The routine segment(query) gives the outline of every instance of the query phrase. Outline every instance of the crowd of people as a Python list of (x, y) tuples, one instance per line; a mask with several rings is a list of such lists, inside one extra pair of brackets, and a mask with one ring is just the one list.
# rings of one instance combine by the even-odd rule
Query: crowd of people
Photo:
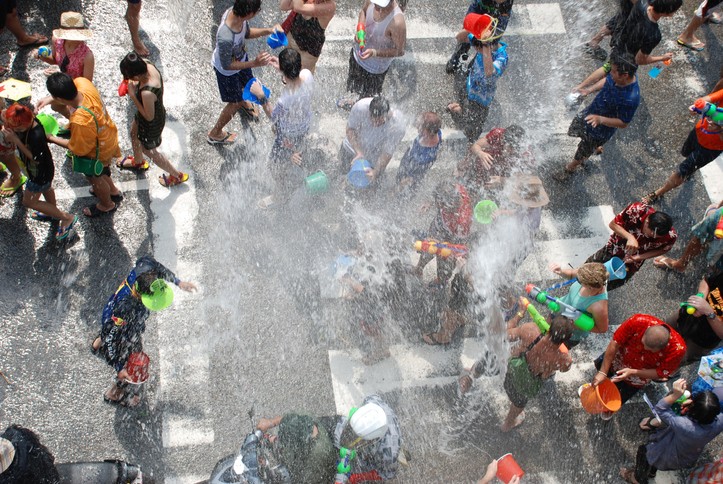
[[(661, 198), (723, 152), (723, 116), (716, 110), (723, 93), (718, 86), (700, 96), (690, 109), (703, 114), (681, 149), (684, 160), (663, 186), (630, 203), (611, 221), (609, 242), (575, 269), (552, 264), (551, 272), (569, 281), (549, 289), (560, 292), (558, 308), (542, 318), (512, 286), (494, 288), (496, 314), (505, 322), (505, 336), (512, 344), (503, 385), (511, 406), (499, 429), (508, 433), (523, 423), (527, 404), (556, 373), (568, 371), (589, 333), (610, 334), (609, 292), (628, 283), (649, 258), (659, 269), (682, 271), (707, 248), (707, 267), (695, 294), (668, 317), (633, 313), (614, 331), (605, 352), (589, 365), (597, 372), (579, 391), (613, 382), (623, 404), (653, 381), (673, 381), (671, 392), (654, 405), (655, 417), (641, 419), (640, 429), (654, 432), (651, 442), (640, 446), (634, 467), (620, 469), (627, 482), (647, 483), (657, 470), (676, 470), (694, 466), (706, 444), (723, 430), (718, 389), (693, 392), (676, 414), (674, 407), (691, 385), (677, 377), (682, 367), (710, 354), (723, 340), (723, 239), (715, 233), (723, 214), (723, 201), (708, 207), (678, 260), (668, 256), (678, 238), (671, 216), (653, 207)], [(7, 176), (0, 189), (0, 197), (11, 197), (22, 190), (22, 202), (35, 220), (57, 220), (57, 240), (72, 236), (79, 217), (58, 208), (52, 186), (55, 166), (48, 142), (66, 148), (74, 171), (85, 175), (97, 200), (82, 211), (87, 218), (114, 212), (124, 196), (112, 180), (111, 168), (145, 171), (152, 162), (164, 171), (158, 183), (171, 188), (190, 179), (159, 151), (165, 122), (163, 74), (146, 58), (150, 53), (138, 35), (141, 0), (128, 0), (127, 20), (134, 49), (118, 63), (124, 81), (119, 90), (137, 110), (129, 130), (133, 155), (122, 156), (116, 128), (93, 81), (95, 59), (86, 42), (93, 35), (80, 12), (64, 12), (52, 38), (24, 33), (13, 1), (3, 1), (6, 15), (0, 15), (21, 46), (50, 44), (48, 54), (35, 57), (48, 64), (47, 98), (10, 103), (1, 114), (0, 159)], [(452, 248), (451, 254), (423, 251), (412, 273), (421, 280), (426, 266), (435, 258), (436, 276), (426, 289), (448, 295), (437, 330), (419, 335), (427, 345), (448, 345), (460, 328), (479, 319), (480, 293), (473, 265), (465, 262), (480, 240), (472, 224), (478, 200), (493, 200), (489, 223), (514, 222), (522, 259), (533, 250), (543, 207), (550, 203), (522, 126), (490, 127), (485, 123), (499, 83), (510, 60), (504, 36), (512, 11), (513, 0), (472, 0), (452, 55), (446, 66), (457, 98), (446, 109), (468, 142), (468, 151), (449, 176), (435, 186), (430, 204), (432, 219), (425, 237)], [(336, 0), (279, 0), (285, 19), (270, 27), (252, 27), (249, 22), (261, 12), (261, 0), (235, 0), (220, 18), (211, 60), (223, 108), (205, 138), (213, 146), (232, 146), (240, 137), (226, 128), (237, 113), (247, 121), (258, 121), (261, 109), (272, 122), (274, 141), (268, 158), (275, 190), (257, 204), (263, 210), (287, 205), (306, 177), (316, 68), (325, 43), (325, 30), (336, 13)], [(378, 191), (406, 130), (405, 116), (383, 96), (385, 77), (394, 60), (404, 55), (407, 39), (404, 7), (395, 0), (363, 0), (350, 53), (345, 92), (336, 105), (349, 113), (338, 157), (337, 180), (346, 180), (348, 193)], [(642, 98), (637, 67), (670, 60), (673, 53), (653, 54), (663, 37), (657, 23), (680, 9), (683, 0), (620, 0), (620, 11), (588, 42), (586, 51), (606, 62), (572, 90), (572, 105), (597, 92), (573, 120), (567, 134), (580, 139), (575, 155), (555, 177), (562, 179), (577, 175), (578, 168), (632, 121)], [(195, 284), (180, 279), (150, 256), (142, 257), (107, 302), (91, 349), (113, 367), (117, 381), (103, 396), (108, 403), (134, 407), (142, 401), (137, 384), (145, 380), (131, 364), (143, 356), (142, 334), (151, 311), (163, 310), (174, 301), (169, 282), (186, 291), (196, 290)], [(259, 422), (259, 430), (294, 429), (307, 444), (310, 462), (288, 455), (296, 474), (309, 476), (310, 469), (324, 469), (303, 482), (327, 482), (334, 469), (327, 450), (354, 445), (363, 436), (352, 415), (322, 433), (323, 422), (307, 416), (292, 414)], [(379, 396), (369, 396), (356, 416), (371, 415), (385, 432), (375, 436), (372, 456), (354, 461), (362, 481), (394, 478), (402, 442), (396, 415)], [(415, 116), (418, 134), (403, 155), (394, 182), (398, 193), (414, 193), (425, 181), (443, 143), (441, 115), (427, 111)], [(0, 439), (0, 482), (20, 482), (16, 459), (23, 430), (11, 428)], [(705, 47), (694, 35), (703, 21), (720, 22), (713, 12), (719, 2), (705, 0), (676, 43), (697, 52)], [(459, 378), (459, 393), (465, 394), (479, 376), (500, 373), (494, 355), (486, 354)], [(248, 53), (248, 43), (284, 32), (289, 45), (276, 56), (262, 50), (254, 59)], [(278, 71), (284, 88), (274, 101), (253, 70), (269, 66)], [(68, 123), (51, 133), (35, 114), (47, 105)], [(369, 292), (364, 281), (351, 275), (344, 280), (358, 299)], [(494, 461), (480, 482), (491, 482), (497, 469)], [(390, 355), (381, 347), (368, 364)], [(610, 56), (599, 45), (606, 36), (610, 36)], [(720, 463), (695, 474), (721, 472)], [(625, 265), (622, 277), (613, 269), (616, 260)], [(577, 320), (585, 315), (592, 323), (583, 329)], [(344, 435), (348, 419), (356, 435)], [(599, 416), (608, 421), (614, 412), (605, 410)], [(378, 317), (361, 323), (369, 329)]]

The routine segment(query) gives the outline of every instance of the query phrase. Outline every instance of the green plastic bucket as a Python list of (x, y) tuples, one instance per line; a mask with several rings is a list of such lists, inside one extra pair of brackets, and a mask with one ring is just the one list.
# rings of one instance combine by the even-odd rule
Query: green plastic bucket
[(329, 181), (327, 176), (324, 171), (320, 170), (305, 178), (305, 184), (307, 193), (312, 194), (318, 194), (323, 193), (327, 191), (329, 187)]
[(474, 217), (477, 222), (481, 224), (488, 224), (492, 222), (492, 214), (499, 209), (494, 201), (490, 200), (483, 200), (478, 202), (474, 209)]
[(37, 114), (37, 119), (43, 127), (45, 133), (55, 136), (59, 130), (59, 125), (57, 120), (53, 116), (43, 113)]

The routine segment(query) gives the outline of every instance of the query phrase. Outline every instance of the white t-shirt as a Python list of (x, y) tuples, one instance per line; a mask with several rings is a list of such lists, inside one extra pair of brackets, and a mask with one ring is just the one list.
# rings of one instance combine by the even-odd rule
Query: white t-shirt
[(288, 137), (297, 137), (305, 135), (309, 130), (312, 119), (312, 111), (311, 106), (314, 87), (314, 78), (312, 73), (307, 69), (302, 69), (299, 76), (302, 82), (298, 88), (294, 90), (290, 89), (288, 86), (283, 89), (276, 105), (272, 113), (271, 119), (277, 130), (277, 136)]
[[(379, 158), (384, 154), (392, 155), (404, 136), (406, 128), (406, 123), (400, 111), (392, 108), (388, 114), (389, 117), (385, 123), (379, 126), (373, 126), (369, 109), (372, 98), (365, 98), (360, 100), (352, 107), (347, 126), (348, 128), (356, 130), (364, 158), (374, 165)], [(354, 148), (346, 137), (343, 144), (349, 151), (354, 152)]]

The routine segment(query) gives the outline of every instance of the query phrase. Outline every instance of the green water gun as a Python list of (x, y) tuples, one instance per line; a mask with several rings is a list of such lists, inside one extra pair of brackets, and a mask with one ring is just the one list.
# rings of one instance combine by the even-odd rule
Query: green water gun
[(547, 306), (553, 313), (558, 313), (572, 320), (577, 327), (584, 331), (589, 331), (593, 329), (594, 325), (594, 320), (588, 313), (581, 311), (551, 296), (539, 288), (529, 283), (524, 290), (536, 301)]
[(533, 321), (538, 327), (541, 333), (545, 334), (549, 331), (550, 327), (549, 323), (546, 320), (529, 301), (527, 298), (522, 298), (522, 302), (525, 308), (530, 315)]
[[(685, 307), (686, 309), (686, 313), (690, 315), (694, 314), (696, 310), (696, 308), (691, 305), (687, 302), (681, 302), (679, 307)], [(702, 298), (706, 297), (705, 296), (704, 294), (699, 292), (695, 295)]]

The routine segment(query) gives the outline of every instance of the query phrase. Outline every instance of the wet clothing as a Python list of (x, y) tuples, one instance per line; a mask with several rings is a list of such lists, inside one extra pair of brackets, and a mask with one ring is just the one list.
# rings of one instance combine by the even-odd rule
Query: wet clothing
[[(567, 294), (560, 299), (563, 302), (581, 311), (587, 311), (588, 307), (597, 302), (603, 300), (608, 301), (608, 293), (606, 291), (601, 294), (593, 296), (581, 296), (580, 293), (582, 286), (577, 280), (571, 285)], [(571, 343), (576, 344), (589, 336), (590, 332), (588, 331), (584, 331), (576, 327), (570, 340)]]
[[(371, 2), (366, 12), (365, 35), (365, 49), (370, 49), (383, 50), (395, 48), (394, 40), (386, 34), (388, 28), (394, 18), (399, 15), (404, 15), (401, 9), (398, 5), (384, 18), (379, 21), (374, 20), (374, 14), (375, 6)], [(358, 44), (354, 44), (353, 51), (354, 60), (366, 71), (372, 74), (382, 74), (387, 72), (394, 58), (392, 57), (370, 57), (366, 59), (361, 59), (361, 50)]]
[[(598, 115), (614, 119), (618, 119), (625, 123), (631, 122), (640, 103), (640, 91), (637, 79), (629, 85), (622, 87), (615, 85), (612, 76), (608, 74), (603, 87), (591, 103), (579, 116), (584, 122), (584, 118), (589, 115)], [(597, 141), (600, 146), (609, 140), (615, 133), (617, 128), (601, 125), (595, 127), (585, 122), (584, 129), (587, 136)]]
[[(161, 87), (154, 87), (147, 85), (142, 87), (138, 86), (136, 93), (137, 98), (141, 101), (141, 94), (144, 90), (153, 93), (156, 97), (154, 104), (154, 118), (148, 122), (139, 112), (136, 112), (135, 118), (138, 128), (138, 138), (145, 149), (151, 150), (160, 146), (162, 142), (162, 133), (165, 126), (166, 118), (166, 113), (163, 101), (163, 96), (164, 90), (162, 77), (159, 72)], [(145, 61), (148, 65), (155, 67), (151, 62)]]
[(144, 306), (139, 295), (135, 289), (135, 285), (139, 276), (151, 272), (155, 273), (155, 277), (177, 284), (181, 282), (171, 271), (150, 256), (145, 256), (138, 259), (134, 268), (109, 299), (102, 312), (100, 333), (101, 343), (99, 351), (109, 365), (114, 367), (117, 372), (121, 371), (131, 353), (142, 351), (142, 334), (145, 330), (145, 323), (150, 314), (149, 310)]
[(57, 484), (61, 481), (54, 464), (54, 457), (47, 447), (40, 442), (38, 436), (30, 430), (17, 425), (12, 425), (0, 434), (0, 438), (10, 441), (15, 449), (15, 453), (12, 463), (9, 468), (0, 474), (0, 484)]
[[(677, 323), (677, 330), (685, 340), (686, 342), (691, 341), (696, 345), (707, 350), (711, 350), (717, 347), (721, 343), (721, 338), (717, 336), (711, 325), (712, 320), (705, 315), (701, 316), (697, 316), (687, 314), (686, 307), (680, 307)], [(723, 287), (723, 273), (712, 276), (706, 277), (705, 280), (709, 287), (709, 293), (706, 299), (719, 319), (723, 318), (723, 296), (720, 291)]]
[(18, 155), (25, 165), (27, 174), (30, 182), (40, 186), (44, 186), (50, 184), (54, 177), (54, 164), (52, 156), (44, 129), (38, 120), (35, 118), (35, 125), (25, 132), (18, 132), (16, 133), (21, 142), (26, 146), (33, 156), (32, 158), (28, 158), (22, 150), (18, 149)]
[(723, 415), (719, 414), (712, 423), (703, 426), (686, 416), (680, 416), (676, 414), (668, 403), (661, 399), (655, 407), (660, 419), (667, 425), (653, 434), (647, 446), (647, 459), (649, 463), (659, 470), (676, 470), (693, 466), (702, 453), (706, 444), (715, 438), (723, 429)]
[(606, 27), (611, 31), (611, 46), (614, 47), (616, 39), (620, 37), (620, 32), (632, 9), (635, 3), (630, 0), (619, 0), (620, 10), (606, 22)]
[(118, 133), (117, 128), (107, 111), (98, 91), (92, 82), (82, 77), (78, 77), (73, 81), (77, 89), (82, 95), (83, 99), (81, 105), (92, 112), (92, 116), (88, 111), (79, 107), (69, 116), (71, 136), (69, 142), (68, 149), (77, 156), (96, 159), (96, 148), (99, 148), (99, 159), (104, 165), (109, 166), (111, 159), (122, 156), (118, 142)]
[[(329, 432), (319, 420), (309, 416), (290, 413), (283, 416), (279, 425), (278, 440), (278, 446), (282, 462), (288, 469), (293, 482), (308, 484), (327, 484), (334, 481), (337, 452)], [(318, 430), (317, 437), (311, 437), (315, 425)]]
[(704, 117), (697, 123), (695, 128), (690, 132), (681, 150), (681, 154), (685, 158), (678, 167), (678, 173), (682, 178), (686, 179), (693, 175), (696, 171), (713, 161), (723, 152), (723, 141), (721, 138), (723, 131), (711, 132), (711, 128), (708, 119)]
[(367, 71), (356, 62), (354, 55), (354, 50), (350, 50), (349, 68), (346, 86), (347, 91), (359, 94), (360, 98), (372, 97), (382, 93), (383, 84), (386, 76), (386, 71), (379, 74), (374, 74)]
[(691, 234), (699, 239), (701, 243), (708, 244), (708, 249), (706, 257), (707, 262), (715, 275), (723, 272), (723, 239), (718, 239), (713, 235), (718, 221), (723, 214), (723, 208), (719, 208), (711, 213), (691, 229)]
[(223, 15), (217, 31), (216, 40), (216, 45), (212, 57), (212, 63), (217, 72), (225, 76), (231, 76), (241, 71), (238, 70), (230, 70), (230, 64), (234, 61), (248, 62), (248, 56), (245, 43), (250, 31), (248, 22), (244, 21), (241, 31), (232, 31), (226, 24), (226, 19), (232, 10), (230, 7)]
[[(545, 336), (541, 334), (527, 346), (526, 350), (516, 357), (508, 359), (508, 370), (506, 373), (503, 387), (511, 403), (518, 408), (524, 408), (530, 399), (535, 397), (539, 392), (544, 381), (541, 375), (533, 374), (526, 362), (526, 354)], [(510, 366), (514, 360), (521, 358), (525, 359), (523, 366), (516, 371), (512, 370)], [(526, 371), (526, 374), (521, 373)]]
[(413, 142), (411, 147), (407, 149), (401, 160), (396, 179), (398, 183), (405, 178), (412, 178), (412, 187), (415, 188), (422, 180), (437, 159), (437, 155), (442, 142), (442, 133), (440, 129), (438, 133), (439, 141), (435, 146), (428, 147), (424, 146), (420, 143), (421, 136), (417, 136)]
[(308, 52), (311, 55), (318, 58), (320, 56), (325, 40), (325, 30), (321, 26), (317, 17), (306, 18), (302, 15), (297, 13), (292, 21), (289, 33), (293, 38), (300, 51)]
[(647, 12), (649, 4), (647, 0), (638, 0), (612, 42), (613, 50), (622, 54), (627, 53), (634, 58), (639, 51), (647, 55), (651, 54), (653, 49), (661, 42), (662, 36), (658, 24), (650, 19)]
[[(370, 395), (363, 400), (362, 405), (369, 403), (375, 403), (383, 409), (387, 417), (388, 430), (382, 438), (372, 441), (367, 445), (358, 449), (357, 456), (351, 462), (352, 474), (357, 474), (375, 471), (384, 479), (394, 479), (399, 468), (398, 459), (402, 445), (401, 431), (398, 419), (393, 410), (377, 395)], [(338, 450), (347, 442), (341, 442), (342, 434), (349, 421), (347, 417), (342, 417), (336, 427), (334, 435), (334, 443)]]
[(222, 101), (228, 103), (237, 103), (243, 101), (243, 92), (246, 85), (253, 77), (253, 73), (251, 69), (244, 69), (228, 76), (222, 74), (217, 70), (214, 69), (215, 72), (220, 95)]
[(467, 14), (473, 13), (480, 14), (487, 14), (498, 20), (497, 29), (497, 34), (504, 33), (507, 27), (512, 10), (514, 0), (506, 0), (501, 3), (499, 3), (494, 0), (472, 0), (470, 7), (468, 9)]
[(64, 72), (74, 79), (78, 77), (82, 77), (84, 73), (84, 64), (86, 55), (91, 51), (85, 42), (80, 43), (73, 52), (72, 54), (67, 54), (65, 50), (65, 40), (61, 39), (55, 39), (53, 47), (54, 60), (59, 67), (61, 72)]

